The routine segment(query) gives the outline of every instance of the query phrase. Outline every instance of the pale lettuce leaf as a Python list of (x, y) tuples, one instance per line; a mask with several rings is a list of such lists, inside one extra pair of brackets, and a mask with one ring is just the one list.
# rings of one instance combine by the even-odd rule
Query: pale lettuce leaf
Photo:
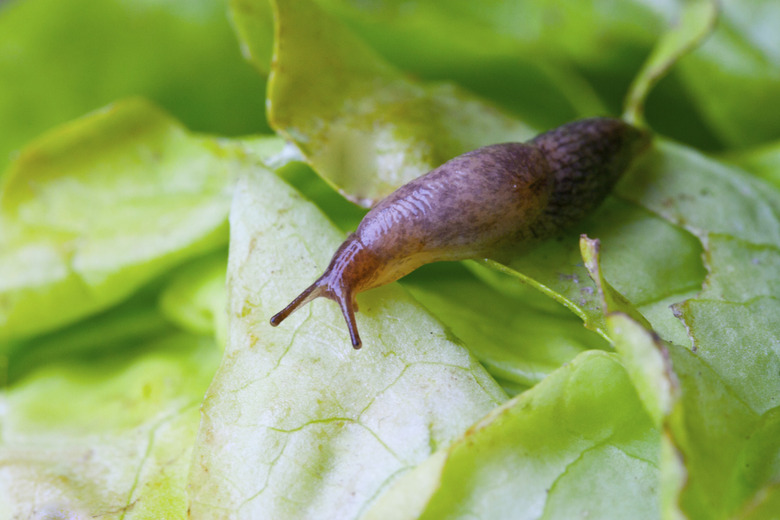
[(187, 259), (227, 244), (227, 216), (235, 173), (242, 168), (239, 151), (223, 147), (213, 140), (191, 135), (179, 123), (145, 101), (134, 99), (119, 103), (58, 128), (34, 141), (11, 165), (0, 193), (0, 334), (0, 341), (38, 334), (69, 323), (121, 301), (149, 281)]
[[(187, 511), (186, 481), (199, 420), (199, 404), (218, 363), (219, 351), (211, 340), (167, 329), (150, 339), (141, 335), (127, 341), (123, 350), (108, 354), (98, 351), (87, 357), (71, 356), (37, 369), (0, 395), (0, 518), (64, 518), (185, 519)], [(132, 337), (132, 323), (126, 322), (125, 333)]]
[(231, 216), (231, 240), (228, 279), (229, 333), (225, 358), (203, 402), (203, 416), (191, 477), (191, 514), (196, 517), (355, 518), (391, 481), (458, 437), (467, 427), (507, 397), (468, 351), (451, 340), (445, 329), (394, 284), (360, 296), (358, 322), (364, 342), (362, 351), (352, 349), (338, 306), (327, 300), (314, 301), (274, 329), (267, 320), (315, 278), (343, 237), (317, 209), (270, 171), (258, 171), (243, 178), (237, 189)]
[[(519, 519), (592, 517), (597, 518), (658, 518), (660, 506), (658, 479), (659, 433), (645, 412), (626, 372), (614, 355), (591, 350), (582, 354), (531, 389), (492, 411), (446, 451), (439, 453), (400, 479), (362, 519), (514, 518)], [(398, 507), (405, 503), (415, 504), (414, 508)]]
[(219, 250), (178, 270), (160, 294), (159, 304), (161, 312), (170, 320), (183, 329), (198, 334), (213, 336), (217, 337), (217, 343), (223, 346), (227, 336), (227, 325), (225, 280), (227, 265), (227, 251)]

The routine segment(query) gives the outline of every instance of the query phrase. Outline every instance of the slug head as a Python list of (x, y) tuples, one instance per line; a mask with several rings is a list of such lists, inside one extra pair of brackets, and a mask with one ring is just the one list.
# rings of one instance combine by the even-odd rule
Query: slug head
[(282, 310), (272, 317), (269, 323), (273, 326), (277, 326), (296, 310), (318, 297), (325, 297), (338, 303), (347, 325), (353, 347), (358, 350), (362, 344), (358, 331), (355, 314), (358, 309), (356, 298), (357, 293), (371, 287), (371, 282), (376, 278), (380, 263), (376, 257), (367, 250), (356, 236), (352, 233), (335, 253), (328, 267), (322, 275)]

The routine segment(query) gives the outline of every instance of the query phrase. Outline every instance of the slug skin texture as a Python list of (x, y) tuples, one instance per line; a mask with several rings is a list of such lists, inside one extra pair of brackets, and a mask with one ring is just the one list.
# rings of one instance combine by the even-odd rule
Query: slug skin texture
[(491, 257), (555, 235), (583, 218), (600, 204), (631, 163), (649, 144), (649, 135), (619, 119), (591, 118), (567, 124), (540, 135), (526, 143), (506, 143), (487, 146), (461, 155), (396, 190), (368, 212), (357, 228), (337, 250), (323, 275), (270, 320), (275, 327), (294, 311), (317, 297), (327, 297), (339, 304), (346, 321), (354, 348), (362, 346), (355, 319), (357, 293), (395, 281), (424, 264), (436, 261)]

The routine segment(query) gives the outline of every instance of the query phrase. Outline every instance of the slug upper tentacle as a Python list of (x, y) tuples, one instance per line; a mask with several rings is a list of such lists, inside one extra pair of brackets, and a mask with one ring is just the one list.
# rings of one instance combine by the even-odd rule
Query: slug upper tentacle
[(599, 205), (632, 161), (649, 143), (648, 135), (619, 119), (591, 118), (567, 124), (540, 135), (526, 143), (507, 143), (488, 146), (463, 154), (396, 190), (367, 213), (355, 232), (338, 248), (324, 274), (270, 320), (275, 327), (294, 311), (317, 297), (325, 297), (338, 302), (347, 323), (353, 346), (360, 349), (361, 343), (355, 319), (357, 293), (395, 281), (420, 266), (429, 262), (493, 256), (553, 236), (582, 218)]

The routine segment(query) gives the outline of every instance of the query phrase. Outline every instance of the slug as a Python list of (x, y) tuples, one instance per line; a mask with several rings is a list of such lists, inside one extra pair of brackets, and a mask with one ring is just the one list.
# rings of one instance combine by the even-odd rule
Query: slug
[(338, 303), (345, 318), (354, 349), (362, 347), (355, 318), (357, 293), (395, 281), (424, 264), (436, 261), (451, 261), (479, 257), (494, 257), (555, 235), (582, 218), (600, 204), (632, 161), (649, 143), (648, 134), (617, 118), (591, 118), (570, 123), (544, 133), (525, 143), (506, 143), (486, 146), (459, 156), (401, 187), (381, 201), (367, 213), (357, 228), (336, 251), (325, 272), (286, 307), (270, 319), (271, 325), (277, 326), (294, 311), (317, 297), (326, 297)]

